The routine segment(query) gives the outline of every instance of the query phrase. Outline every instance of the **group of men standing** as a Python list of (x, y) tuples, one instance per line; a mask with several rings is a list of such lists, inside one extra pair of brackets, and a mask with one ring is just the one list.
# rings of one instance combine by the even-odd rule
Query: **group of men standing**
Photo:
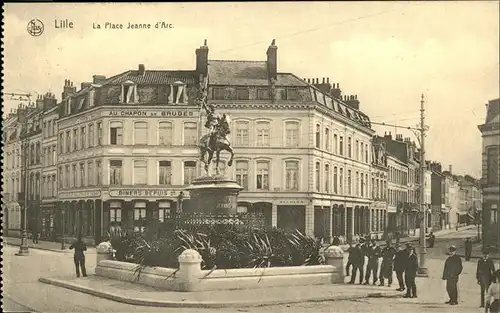
[[(371, 277), (373, 285), (376, 285), (380, 278), (379, 286), (384, 286), (386, 278), (389, 288), (393, 281), (393, 271), (396, 272), (396, 276), (399, 286), (398, 291), (404, 291), (406, 288), (406, 293), (405, 297), (412, 298), (417, 298), (417, 293), (415, 281), (418, 267), (418, 260), (414, 249), (410, 243), (406, 243), (406, 248), (398, 244), (394, 247), (389, 239), (386, 242), (386, 246), (382, 248), (378, 246), (375, 240), (367, 240), (361, 239), (359, 243), (354, 246), (352, 245), (348, 248), (349, 256), (346, 270), (348, 277), (352, 266), (350, 284), (354, 284), (357, 276), (359, 272), (359, 284), (369, 284)], [(364, 276), (365, 262), (367, 262), (366, 267), (366, 272)], [(380, 258), (383, 259), (379, 267)], [(380, 272), (380, 277), (377, 276)]]

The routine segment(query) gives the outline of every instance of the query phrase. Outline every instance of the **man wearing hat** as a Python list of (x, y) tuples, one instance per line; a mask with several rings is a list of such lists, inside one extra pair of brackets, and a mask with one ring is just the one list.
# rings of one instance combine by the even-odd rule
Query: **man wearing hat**
[(396, 277), (398, 281), (399, 287), (396, 291), (404, 291), (405, 289), (405, 284), (404, 277), (403, 275), (407, 264), (409, 252), (409, 248), (411, 248), (411, 243), (407, 242), (409, 243), (406, 243), (406, 248), (404, 249), (402, 245), (396, 243), (396, 247), (397, 251), (395, 255), (394, 264), (394, 270), (396, 273)]
[(364, 241), (360, 240), (360, 242), (355, 245), (350, 253), (349, 257), (351, 258), (350, 261), (352, 265), (351, 273), (350, 284), (354, 284), (358, 273), (359, 271), (359, 283), (361, 284), (363, 279), (364, 267), (364, 259), (365, 257), (363, 252), (361, 243)]
[(380, 286), (384, 286), (384, 279), (387, 278), (388, 280), (388, 287), (392, 287), (391, 286), (393, 279), (393, 265), (395, 256), (397, 252), (397, 250), (392, 246), (391, 241), (392, 240), (387, 240), (386, 243), (386, 247), (383, 248), (382, 253), (382, 260), (380, 276)]
[(491, 284), (495, 279), (495, 267), (493, 261), (489, 257), (489, 251), (485, 250), (483, 252), (483, 257), (478, 261), (476, 273), (477, 282), (480, 286), (481, 292), (481, 306), (479, 307), (484, 307), (485, 303), (485, 293), (488, 289)]
[(446, 287), (450, 300), (445, 303), (447, 304), (454, 305), (458, 305), (458, 282), (459, 276), (463, 269), (462, 262), (460, 258), (456, 253), (456, 247), (453, 245), (449, 247), (450, 255), (445, 262), (442, 278), (444, 280), (446, 280)]
[(379, 261), (379, 259), (381, 255), (381, 250), (374, 239), (373, 240), (372, 238), (371, 243), (368, 247), (367, 252), (368, 261), (366, 270), (365, 279), (365, 285), (369, 284), (369, 280), (371, 275), (373, 276), (373, 284), (375, 285), (378, 279)]

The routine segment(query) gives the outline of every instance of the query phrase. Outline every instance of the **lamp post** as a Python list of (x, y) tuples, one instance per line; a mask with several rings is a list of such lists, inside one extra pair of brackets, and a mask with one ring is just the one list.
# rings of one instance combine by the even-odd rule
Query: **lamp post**
[(420, 113), (421, 111), (420, 122), (420, 186), (420, 211), (422, 212), (423, 216), (420, 227), (420, 256), (418, 272), (418, 276), (423, 277), (428, 277), (428, 270), (426, 266), (426, 257), (427, 251), (426, 242), (426, 238), (427, 216), (425, 206), (425, 192), (424, 188), (425, 182), (425, 141), (424, 143), (426, 130), (425, 121), (424, 96), (422, 93), (421, 102), (421, 106)]
[(24, 222), (23, 227), (21, 238), (21, 243), (19, 251), (15, 254), (18, 256), (25, 256), (29, 255), (28, 241), (27, 228), (27, 224), (28, 192), (28, 163), (29, 159), (28, 155), (29, 143), (29, 124), (25, 115), (24, 118), (23, 125), (24, 131), (22, 141), (22, 163), (23, 180), (23, 186), (24, 192), (22, 193), (23, 199), (24, 197), (22, 206), (23, 210), (22, 218)]
[(62, 215), (61, 232), (61, 250), (65, 250), (65, 209), (63, 206), (61, 210)]
[(183, 191), (180, 191), (180, 192), (177, 198), (178, 206), (178, 213), (181, 213), (183, 210), (183, 202), (184, 196)]

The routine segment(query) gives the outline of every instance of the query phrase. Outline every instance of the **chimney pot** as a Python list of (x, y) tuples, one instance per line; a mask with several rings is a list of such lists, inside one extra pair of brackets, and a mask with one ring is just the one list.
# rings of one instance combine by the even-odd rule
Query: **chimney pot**
[(324, 85), (325, 81), (325, 78), (323, 77), (322, 82)]
[(138, 69), (139, 75), (144, 75), (145, 73), (145, 68), (144, 64), (139, 64)]
[(327, 77), (327, 83), (329, 83), (329, 77)]
[(310, 78), (308, 78), (307, 81), (307, 83), (310, 83)]
[(207, 46), (207, 39), (204, 39), (204, 46)]

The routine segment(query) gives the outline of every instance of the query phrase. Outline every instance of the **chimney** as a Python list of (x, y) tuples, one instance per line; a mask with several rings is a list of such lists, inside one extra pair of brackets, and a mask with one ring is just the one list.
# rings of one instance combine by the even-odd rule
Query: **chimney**
[(356, 110), (359, 110), (359, 105), (360, 103), (358, 99), (357, 100), (357, 95), (351, 95), (347, 97), (345, 101), (347, 105)]
[(81, 84), (81, 88), (82, 90), (86, 88), (91, 86), (93, 84), (89, 82), (82, 82)]
[(145, 68), (144, 64), (139, 64), (138, 69), (138, 74), (142, 76), (144, 76), (145, 72)]
[(47, 93), (47, 94), (42, 97), (44, 98), (41, 98), (41, 105), (43, 109), (43, 111), (47, 111), (51, 109), (57, 105), (57, 99), (56, 99), (54, 94), (50, 93)]
[(321, 83), (319, 78), (316, 78), (315, 84), (314, 82), (313, 85), (317, 88), (323, 93), (330, 95), (331, 93), (332, 87), (328, 81), (327, 82), (326, 78), (322, 78)]
[(63, 88), (62, 96), (62, 100), (63, 100), (69, 96), (74, 95), (72, 94), (76, 93), (76, 87), (74, 87), (72, 82), (68, 79), (65, 79), (65, 82)]
[(37, 98), (35, 104), (36, 102), (36, 107), (43, 110), (44, 108), (44, 100), (45, 96), (39, 95)]
[(100, 75), (93, 75), (93, 84), (97, 84), (100, 85), (104, 83), (106, 79), (106, 76)]
[(205, 78), (208, 74), (208, 55), (209, 49), (207, 45), (207, 39), (204, 40), (204, 45), (199, 48), (195, 50), (196, 58), (196, 71), (198, 75), (203, 75)]
[(338, 83), (335, 86), (335, 83), (334, 83), (330, 92), (330, 95), (338, 100), (342, 100), (342, 93)]
[(266, 55), (267, 53), (267, 62), (268, 76), (270, 80), (272, 78), (277, 79), (277, 47), (275, 44), (275, 39), (273, 39), (270, 46), (269, 46)]

